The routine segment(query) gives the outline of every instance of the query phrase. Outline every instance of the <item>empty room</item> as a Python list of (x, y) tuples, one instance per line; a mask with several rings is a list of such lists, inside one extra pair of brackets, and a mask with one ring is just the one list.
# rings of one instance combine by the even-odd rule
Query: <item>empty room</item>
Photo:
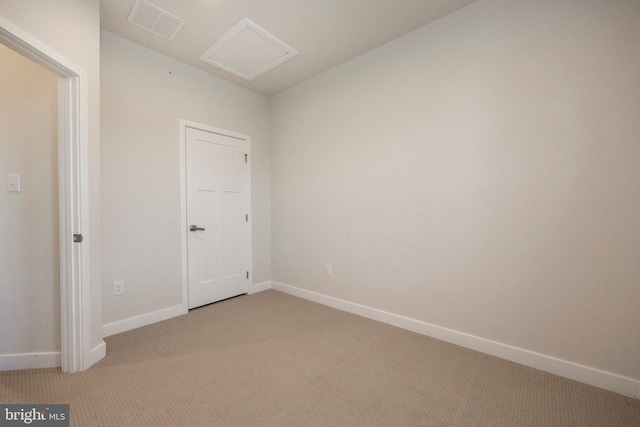
[(246, 426), (640, 426), (640, 1), (627, 0), (0, 0), (0, 177), (6, 182), (0, 189), (0, 425), (47, 424), (85, 426), (157, 425)]

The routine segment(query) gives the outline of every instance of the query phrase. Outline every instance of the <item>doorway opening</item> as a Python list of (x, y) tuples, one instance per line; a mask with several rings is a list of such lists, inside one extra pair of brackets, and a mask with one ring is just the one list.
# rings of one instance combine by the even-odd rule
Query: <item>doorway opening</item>
[[(89, 270), (90, 254), (88, 194), (88, 79), (85, 71), (33, 36), (0, 15), (0, 43), (58, 76), (57, 89), (58, 107), (58, 186), (59, 208), (58, 212), (60, 291), (60, 338), (61, 342), (60, 363), (63, 372), (79, 372), (91, 366), (90, 305), (90, 281)], [(22, 369), (28, 367), (41, 367), (37, 355), (12, 354), (0, 356), (0, 369)]]
[(37, 355), (38, 365), (60, 366), (60, 342), (59, 237), (58, 233), (59, 221), (57, 130), (57, 76), (0, 43), (0, 67), (3, 77), (0, 81), (0, 174), (3, 184), (0, 190), (0, 280), (3, 296), (0, 300), (0, 354), (27, 354), (33, 359)]

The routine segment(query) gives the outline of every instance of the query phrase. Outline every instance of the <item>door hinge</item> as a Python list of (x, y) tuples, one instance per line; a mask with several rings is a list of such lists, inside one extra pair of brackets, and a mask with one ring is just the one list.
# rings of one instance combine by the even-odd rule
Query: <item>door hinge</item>
[(249, 279), (249, 271), (247, 271), (246, 274), (247, 279)]
[(248, 163), (248, 154), (245, 153), (244, 155), (245, 159), (245, 163)]
[(73, 237), (73, 242), (79, 243), (83, 242), (83, 235), (81, 234), (74, 234)]
[(248, 214), (246, 214), (245, 217), (246, 222), (248, 222)]

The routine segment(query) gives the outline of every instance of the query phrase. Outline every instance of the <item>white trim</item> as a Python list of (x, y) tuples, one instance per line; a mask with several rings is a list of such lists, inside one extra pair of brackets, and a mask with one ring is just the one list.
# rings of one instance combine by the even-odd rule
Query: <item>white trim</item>
[(407, 330), (454, 344), (547, 372), (634, 398), (640, 397), (640, 380), (623, 376), (528, 350), (501, 343), (443, 327), (343, 300), (281, 283), (272, 281), (272, 288), (279, 291), (344, 311), (382, 322)]
[(102, 343), (95, 347), (91, 350), (91, 365), (95, 364), (106, 356), (106, 343), (103, 341)]
[(28, 369), (51, 368), (61, 367), (61, 352), (42, 352), (40, 353), (27, 353), (5, 354), (0, 355), (0, 371)]
[(387, 317), (389, 313), (362, 305), (335, 298), (274, 281), (271, 281), (272, 289), (328, 306), (344, 311), (374, 320), (387, 323)]
[[(90, 253), (88, 181), (88, 79), (87, 72), (1, 15), (0, 14), (0, 42), (59, 76), (58, 100), (59, 154), (59, 205), (61, 330), (61, 364), (63, 372), (76, 372), (89, 368), (91, 359), (90, 264)], [(81, 244), (73, 243), (73, 234), (83, 234), (85, 241)]]
[(141, 327), (165, 320), (185, 314), (182, 304), (166, 308), (110, 323), (103, 325), (103, 336), (105, 337)]
[(252, 293), (252, 282), (253, 278), (252, 261), (252, 242), (253, 238), (252, 225), (251, 184), (251, 167), (252, 163), (251, 148), (251, 136), (183, 119), (179, 119), (179, 137), (180, 175), (179, 179), (180, 187), (180, 227), (181, 247), (182, 307), (183, 313), (187, 313), (189, 309), (188, 296), (187, 230), (188, 230), (187, 217), (187, 199), (186, 195), (187, 191), (186, 174), (186, 128), (192, 128), (227, 136), (246, 141), (246, 148), (248, 156), (247, 171), (247, 177), (246, 184), (249, 187), (244, 189), (247, 195), (246, 204), (249, 217), (247, 232), (247, 267), (250, 279), (247, 286), (247, 293)]
[(189, 309), (188, 302), (188, 269), (187, 250), (188, 244), (186, 231), (187, 227), (187, 209), (186, 186), (186, 128), (189, 122), (179, 119), (179, 136), (180, 170), (179, 184), (180, 190), (180, 224), (181, 254), (181, 275), (182, 297), (182, 312), (187, 314)]
[(270, 281), (267, 281), (256, 284), (254, 284), (250, 287), (249, 294), (252, 294), (272, 289), (272, 285)]

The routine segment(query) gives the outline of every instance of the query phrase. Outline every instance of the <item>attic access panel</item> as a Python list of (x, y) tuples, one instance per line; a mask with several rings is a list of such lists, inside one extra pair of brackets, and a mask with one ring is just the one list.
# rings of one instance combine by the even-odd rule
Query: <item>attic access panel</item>
[(250, 20), (245, 18), (226, 33), (204, 53), (200, 56), (200, 60), (237, 76), (245, 80), (250, 81), (297, 55), (297, 51), (267, 31)]

